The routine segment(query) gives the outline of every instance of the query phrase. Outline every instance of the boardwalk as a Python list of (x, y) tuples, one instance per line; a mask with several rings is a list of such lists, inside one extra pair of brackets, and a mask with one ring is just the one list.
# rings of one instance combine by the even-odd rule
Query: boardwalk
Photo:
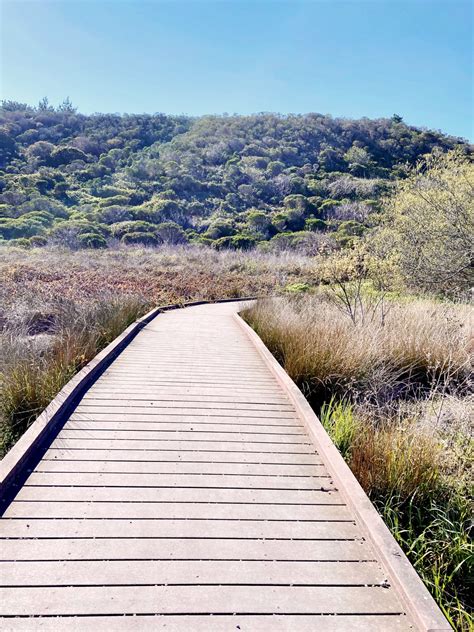
[[(6, 511), (0, 525), (2, 543), (0, 569), (0, 630), (59, 630), (274, 631), (383, 631), (424, 629), (407, 610), (403, 595), (357, 517), (338, 489), (331, 463), (325, 462), (289, 396), (234, 315), (236, 303), (187, 308), (160, 315), (141, 332), (85, 395)], [(434, 621), (443, 621), (433, 604)]]

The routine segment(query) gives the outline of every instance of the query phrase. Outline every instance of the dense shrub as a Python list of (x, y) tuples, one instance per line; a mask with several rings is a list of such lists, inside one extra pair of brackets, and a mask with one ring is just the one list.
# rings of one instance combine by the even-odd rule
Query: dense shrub
[(121, 241), (125, 244), (138, 244), (150, 246), (155, 246), (162, 242), (158, 238), (154, 233), (148, 232), (127, 232), (122, 236)]

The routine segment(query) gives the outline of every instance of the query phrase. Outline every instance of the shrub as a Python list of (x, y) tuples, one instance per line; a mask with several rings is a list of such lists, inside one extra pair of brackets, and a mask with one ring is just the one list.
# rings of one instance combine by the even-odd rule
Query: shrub
[(83, 233), (78, 236), (78, 240), (81, 247), (88, 248), (94, 248), (94, 249), (107, 247), (107, 243), (103, 236), (96, 233)]
[(248, 235), (238, 234), (230, 237), (229, 247), (233, 249), (240, 250), (248, 250), (252, 248), (256, 245), (257, 241), (255, 237)]
[(315, 218), (308, 218), (305, 223), (305, 230), (314, 231), (322, 231), (327, 230), (328, 226), (327, 222), (323, 220)]
[(155, 225), (148, 222), (142, 221), (120, 221), (122, 222), (115, 223), (110, 226), (110, 229), (113, 236), (119, 239), (123, 238), (127, 233), (153, 233), (156, 227)]
[(33, 247), (41, 247), (46, 246), (47, 242), (47, 238), (46, 237), (37, 235), (38, 236), (34, 236), (29, 239), (30, 245)]
[(138, 244), (150, 246), (156, 246), (159, 242), (157, 237), (154, 233), (148, 232), (129, 232), (131, 233), (126, 233), (122, 236), (121, 241), (125, 244)]
[(187, 237), (185, 233), (181, 227), (174, 222), (163, 222), (157, 226), (155, 231), (158, 236), (164, 243), (173, 244), (182, 244), (187, 242)]
[(299, 294), (308, 292), (311, 289), (309, 285), (305, 283), (292, 283), (294, 284), (289, 284), (285, 287), (285, 291), (290, 293)]

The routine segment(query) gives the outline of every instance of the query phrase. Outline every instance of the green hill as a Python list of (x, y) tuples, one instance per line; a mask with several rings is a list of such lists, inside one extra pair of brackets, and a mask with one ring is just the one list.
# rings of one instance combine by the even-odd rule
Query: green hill
[(206, 116), (194, 119), (186, 116), (96, 114), (88, 116), (77, 113), (68, 100), (55, 109), (44, 100), (36, 108), (4, 100), (0, 109), (0, 237), (22, 245), (60, 243), (74, 247), (104, 247), (118, 242), (148, 244), (198, 242), (211, 244), (217, 247), (247, 248), (259, 243), (266, 250), (302, 246), (308, 251), (334, 248), (351, 242), (371, 226), (379, 208), (380, 199), (396, 179), (404, 176), (405, 168), (435, 149), (448, 150), (459, 144), (470, 150), (464, 140), (406, 125), (398, 115), (388, 119), (346, 120), (319, 114), (295, 115), (260, 114), (249, 116)]

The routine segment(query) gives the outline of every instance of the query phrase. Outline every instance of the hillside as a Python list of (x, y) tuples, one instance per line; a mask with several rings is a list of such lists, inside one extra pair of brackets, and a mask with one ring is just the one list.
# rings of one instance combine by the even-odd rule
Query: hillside
[(296, 115), (210, 116), (192, 118), (184, 116), (95, 114), (90, 116), (79, 114), (68, 100), (55, 109), (45, 99), (35, 108), (14, 102), (3, 102), (0, 112), (0, 237), (26, 246), (59, 243), (75, 247), (103, 247), (119, 242), (148, 244), (198, 242), (220, 247), (247, 248), (260, 242), (264, 249), (277, 250), (299, 246), (307, 252), (330, 251), (351, 241), (372, 225), (381, 198), (393, 181), (404, 176), (405, 168), (436, 148), (447, 150), (465, 142), (461, 139), (409, 126), (396, 114), (390, 119), (346, 120), (319, 114)]

